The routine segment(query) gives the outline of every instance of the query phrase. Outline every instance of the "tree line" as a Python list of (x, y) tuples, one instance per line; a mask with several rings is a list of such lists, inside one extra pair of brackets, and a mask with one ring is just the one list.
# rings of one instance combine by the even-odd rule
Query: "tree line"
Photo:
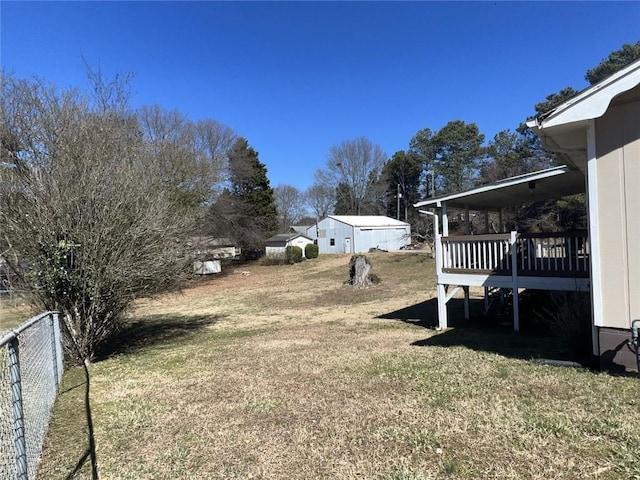
[(98, 71), (88, 70), (89, 90), (61, 90), (41, 79), (20, 79), (2, 72), (0, 108), (0, 257), (4, 274), (10, 278), (13, 289), (29, 293), (28, 298), (37, 309), (61, 311), (70, 353), (86, 363), (100, 355), (100, 348), (118, 333), (123, 316), (137, 297), (157, 294), (183, 285), (193, 259), (190, 249), (191, 238), (198, 235), (229, 236), (249, 252), (261, 248), (264, 239), (277, 230), (276, 206), (265, 165), (259, 161), (257, 152), (232, 129), (213, 119), (191, 121), (178, 112), (155, 105), (132, 109), (129, 104), (128, 76), (108, 80)]
[[(193, 121), (178, 112), (155, 105), (132, 109), (129, 103), (129, 77), (109, 79), (88, 67), (89, 90), (61, 90), (39, 79), (19, 79), (1, 72), (0, 136), (0, 256), (16, 287), (29, 293), (36, 308), (61, 311), (67, 335), (81, 361), (90, 362), (119, 330), (123, 316), (137, 298), (181, 287), (190, 269), (189, 240), (198, 234), (230, 238), (248, 253), (261, 251), (265, 239), (299, 221), (312, 222), (331, 213), (347, 215), (382, 214), (411, 222), (418, 231), (426, 229), (411, 205), (419, 200), (553, 165), (559, 160), (543, 150), (537, 137), (523, 125), (497, 133), (488, 143), (476, 124), (454, 119), (439, 130), (421, 129), (409, 139), (407, 148), (387, 157), (380, 147), (364, 137), (345, 140), (330, 147), (324, 168), (316, 170), (313, 185), (303, 193), (289, 184), (272, 188), (257, 151), (231, 128), (213, 119)], [(585, 199), (575, 198), (512, 210), (510, 221), (532, 228), (581, 226), (585, 220), (580, 212)], [(640, 57), (640, 42), (624, 46), (586, 74), (590, 84), (598, 81)], [(569, 87), (549, 96), (534, 107), (537, 113), (547, 111), (577, 92)]]
[[(330, 213), (346, 215), (381, 214), (407, 221), (412, 224), (414, 232), (428, 228), (411, 205), (421, 200), (443, 194), (461, 191), (506, 178), (562, 164), (563, 158), (545, 151), (540, 140), (523, 122), (515, 128), (499, 131), (488, 143), (476, 124), (454, 119), (437, 131), (426, 128), (419, 130), (409, 139), (407, 149), (398, 151), (388, 158), (379, 147), (364, 137), (344, 141), (331, 147), (324, 167), (316, 171), (313, 186), (305, 193), (314, 215), (320, 218)], [(507, 209), (504, 213), (509, 228), (521, 230), (553, 230), (586, 228), (585, 195), (578, 195), (555, 201), (540, 202)], [(587, 71), (584, 77), (591, 85), (597, 83), (640, 57), (640, 41), (613, 52), (597, 66)], [(533, 106), (535, 116), (547, 112), (580, 92), (569, 86), (549, 96)]]

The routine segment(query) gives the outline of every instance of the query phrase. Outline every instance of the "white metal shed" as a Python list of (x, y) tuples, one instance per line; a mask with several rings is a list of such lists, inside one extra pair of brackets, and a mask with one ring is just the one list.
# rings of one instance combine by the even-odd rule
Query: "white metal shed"
[(409, 244), (411, 240), (410, 224), (384, 216), (350, 216), (332, 215), (318, 222), (317, 229), (319, 253), (360, 253), (367, 252), (372, 248), (378, 248), (384, 250), (397, 250)]
[(286, 247), (291, 246), (296, 246), (301, 248), (304, 256), (304, 252), (306, 245), (313, 243), (312, 239), (300, 233), (286, 233), (282, 234), (278, 234), (273, 236), (266, 241), (266, 256), (276, 256), (280, 255), (284, 256)]

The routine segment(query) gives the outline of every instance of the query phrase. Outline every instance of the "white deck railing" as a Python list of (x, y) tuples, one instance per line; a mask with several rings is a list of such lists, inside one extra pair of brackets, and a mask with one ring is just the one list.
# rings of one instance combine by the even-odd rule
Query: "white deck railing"
[(507, 272), (511, 269), (510, 260), (511, 234), (497, 234), (495, 235), (479, 235), (442, 237), (441, 241), (442, 247), (442, 265), (443, 271), (451, 272), (480, 273), (490, 273)]
[(443, 272), (452, 273), (503, 275), (513, 275), (512, 267), (515, 263), (518, 276), (548, 276), (589, 277), (589, 245), (586, 231), (533, 234), (519, 234), (515, 231), (508, 234), (457, 236), (440, 237), (440, 263)]
[(519, 275), (530, 275), (589, 276), (589, 245), (586, 231), (569, 232), (533, 234), (524, 234), (518, 235), (516, 242)]

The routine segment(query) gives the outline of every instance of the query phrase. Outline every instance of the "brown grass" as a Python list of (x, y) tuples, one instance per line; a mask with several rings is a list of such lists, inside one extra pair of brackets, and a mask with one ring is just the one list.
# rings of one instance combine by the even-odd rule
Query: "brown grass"
[(0, 335), (6, 331), (14, 328), (26, 321), (36, 313), (33, 310), (20, 295), (13, 296), (7, 295), (2, 295), (0, 298)]
[[(640, 444), (640, 383), (634, 378), (614, 377), (579, 369), (561, 369), (538, 364), (529, 358), (547, 353), (548, 342), (511, 334), (508, 330), (467, 325), (441, 333), (414, 323), (415, 311), (430, 316), (431, 309), (410, 310), (434, 295), (433, 260), (418, 254), (372, 254), (373, 270), (383, 282), (365, 291), (355, 291), (342, 283), (348, 279), (348, 256), (327, 256), (290, 266), (244, 266), (251, 275), (229, 274), (208, 280), (183, 293), (139, 302), (126, 337), (113, 357), (90, 366), (100, 474), (106, 479), (330, 479), (543, 478), (640, 478), (637, 455)], [(39, 478), (63, 478), (71, 469), (86, 446), (82, 424), (78, 370), (68, 370), (63, 393), (57, 403)], [(79, 477), (89, 478), (86, 466)]]

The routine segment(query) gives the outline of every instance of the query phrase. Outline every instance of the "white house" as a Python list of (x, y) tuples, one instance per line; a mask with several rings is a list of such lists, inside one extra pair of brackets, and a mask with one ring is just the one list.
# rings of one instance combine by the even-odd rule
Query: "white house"
[(323, 254), (330, 253), (360, 253), (367, 252), (374, 247), (384, 250), (397, 250), (409, 244), (411, 240), (410, 224), (384, 216), (351, 216), (331, 215), (319, 222), (315, 227), (319, 252)]
[(266, 256), (284, 256), (286, 247), (291, 246), (296, 246), (301, 248), (304, 256), (304, 252), (306, 245), (314, 243), (314, 240), (300, 233), (292, 233), (277, 234), (269, 238), (266, 242)]
[[(434, 216), (441, 226), (435, 241), (438, 291), (438, 315), (440, 327), (447, 327), (447, 303), (460, 287), (465, 293), (465, 312), (468, 317), (469, 286), (508, 289), (513, 293), (514, 330), (518, 329), (518, 291), (522, 289), (565, 290), (590, 291), (592, 307), (592, 346), (594, 356), (605, 369), (636, 368), (636, 355), (628, 344), (640, 323), (640, 184), (640, 59), (585, 90), (559, 106), (529, 122), (528, 126), (539, 136), (548, 150), (559, 152), (567, 163), (566, 165), (507, 179), (468, 191), (432, 198), (413, 205)], [(499, 211), (503, 207), (583, 192), (587, 194), (589, 231), (531, 234), (510, 232), (483, 235), (449, 236), (447, 207), (462, 208), (467, 212), (467, 226), (469, 210)]]

